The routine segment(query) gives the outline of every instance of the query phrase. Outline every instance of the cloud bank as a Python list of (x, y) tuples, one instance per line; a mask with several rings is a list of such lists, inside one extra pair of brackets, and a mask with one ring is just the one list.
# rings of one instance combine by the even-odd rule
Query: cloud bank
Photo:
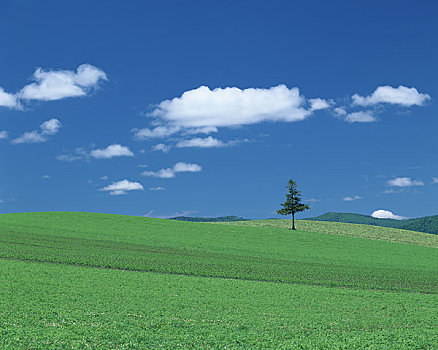
[[(415, 105), (420, 106), (431, 98), (428, 94), (420, 93), (413, 87), (400, 86), (396, 88), (389, 86), (378, 86), (370, 96), (362, 96), (356, 93), (352, 97), (353, 103), (349, 106), (337, 106), (333, 100), (327, 100), (320, 98), (307, 99), (302, 95), (297, 87), (289, 88), (282, 84), (268, 88), (250, 88), (242, 89), (235, 87), (230, 87), (210, 89), (206, 86), (201, 86), (195, 89), (185, 91), (181, 96), (161, 101), (147, 115), (155, 119), (153, 128), (134, 129), (134, 138), (139, 140), (168, 137), (178, 133), (189, 134), (217, 132), (220, 127), (237, 127), (265, 122), (294, 122), (304, 120), (319, 110), (332, 109), (334, 115), (349, 123), (368, 123), (377, 121), (373, 110), (356, 111), (351, 109), (358, 106), (365, 107), (385, 103), (408, 107)], [(196, 138), (192, 142), (182, 141), (179, 146), (194, 144), (213, 145), (209, 147), (224, 147), (218, 140), (215, 144), (212, 138), (207, 139)]]
[[(194, 128), (217, 127), (231, 127), (259, 123), (265, 121), (283, 121), (290, 122), (304, 120), (315, 110), (328, 108), (329, 104), (325, 100), (319, 99), (309, 100), (310, 108), (306, 109), (306, 99), (300, 93), (298, 88), (289, 88), (285, 85), (279, 85), (268, 89), (262, 88), (254, 88), (242, 89), (235, 87), (217, 88), (212, 90), (206, 86), (184, 92), (181, 96), (160, 102), (154, 110), (148, 114), (153, 117), (157, 117), (175, 127)], [(158, 130), (154, 130), (153, 134), (158, 134)]]

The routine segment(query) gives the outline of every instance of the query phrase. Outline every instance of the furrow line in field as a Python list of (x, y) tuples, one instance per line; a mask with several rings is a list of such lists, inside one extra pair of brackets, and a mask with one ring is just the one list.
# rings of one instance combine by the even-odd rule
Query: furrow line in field
[(293, 285), (306, 285), (330, 288), (341, 288), (359, 290), (379, 291), (397, 293), (409, 293), (428, 294), (436, 295), (438, 292), (415, 290), (416, 291), (404, 290), (396, 290), (385, 288), (379, 288), (375, 287), (371, 288), (361, 288), (353, 286), (343, 285), (329, 285), (321, 283), (306, 283), (298, 281), (283, 281), (264, 279), (241, 278), (225, 276), (218, 276), (202, 274), (179, 273), (175, 272), (141, 269), (116, 267), (112, 266), (103, 266), (88, 264), (82, 264), (66, 262), (60, 262), (35, 259), (17, 258), (0, 256), (0, 260), (11, 261), (17, 261), (37, 263), (70, 266), (99, 269), (136, 272), (180, 276), (209, 278), (240, 281), (246, 281), (268, 283), (288, 284)]

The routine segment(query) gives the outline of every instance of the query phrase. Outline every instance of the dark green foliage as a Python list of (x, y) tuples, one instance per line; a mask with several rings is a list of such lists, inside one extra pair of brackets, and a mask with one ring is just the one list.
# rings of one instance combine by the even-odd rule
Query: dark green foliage
[(286, 193), (286, 201), (280, 205), (284, 208), (277, 211), (277, 214), (282, 215), (292, 215), (292, 230), (295, 230), (295, 214), (304, 210), (309, 209), (309, 205), (301, 203), (301, 191), (298, 190), (296, 183), (293, 179), (290, 179), (286, 188), (288, 189), (288, 193)]
[(173, 217), (169, 219), (182, 221), (199, 222), (226, 222), (243, 221), (247, 221), (248, 219), (243, 218), (235, 216), (212, 217), (195, 217), (180, 216), (176, 217)]
[(438, 215), (426, 217), (402, 220), (386, 219), (378, 219), (367, 215), (348, 213), (334, 213), (330, 212), (316, 217), (305, 219), (308, 220), (338, 222), (373, 225), (376, 226), (389, 227), (433, 234), (438, 234)]

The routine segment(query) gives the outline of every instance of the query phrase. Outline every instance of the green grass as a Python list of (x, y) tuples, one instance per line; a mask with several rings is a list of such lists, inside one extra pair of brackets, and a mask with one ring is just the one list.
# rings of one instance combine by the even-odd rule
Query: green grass
[[(296, 220), (296, 226), (298, 230), (338, 235), (361, 238), (408, 244), (429, 247), (438, 247), (438, 235), (436, 235), (408, 230), (394, 228), (360, 224), (320, 221), (301, 220)], [(290, 220), (276, 219), (268, 219), (266, 220), (259, 220), (243, 221), (220, 223), (222, 224), (243, 226), (250, 227), (279, 228), (286, 229), (290, 229), (291, 225)]]
[(0, 347), (57, 348), (155, 348), (294, 348), (431, 349), (438, 348), (438, 251), (435, 246), (411, 245), (318, 232), (292, 231), (276, 227), (255, 227), (234, 225), (195, 223), (114, 215), (77, 213), (0, 214)]
[(398, 244), (311, 232), (278, 229), (191, 223), (168, 220), (99, 214), (69, 213), (30, 213), (26, 214), (1, 215), (0, 220), (1, 238), (0, 257), (28, 260), (166, 273), (306, 284), (384, 290), (399, 290), (437, 293), (438, 270), (437, 250), (433, 248)]
[(319, 349), (435, 349), (438, 345), (438, 312), (436, 295), (368, 291), (263, 282), (216, 279), (96, 269), (52, 264), (0, 261), (0, 347), (7, 349), (22, 347), (40, 349), (73, 348), (78, 349), (95, 348), (110, 349), (190, 348)]

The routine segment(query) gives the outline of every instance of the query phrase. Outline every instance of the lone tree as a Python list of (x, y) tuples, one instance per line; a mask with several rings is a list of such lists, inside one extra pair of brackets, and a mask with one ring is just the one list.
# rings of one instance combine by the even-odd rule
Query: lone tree
[(301, 192), (297, 188), (296, 182), (292, 179), (290, 179), (287, 186), (288, 192), (286, 195), (286, 201), (280, 205), (284, 207), (277, 211), (277, 214), (282, 215), (292, 215), (292, 230), (295, 230), (295, 214), (304, 210), (309, 209), (309, 205), (301, 203)]

